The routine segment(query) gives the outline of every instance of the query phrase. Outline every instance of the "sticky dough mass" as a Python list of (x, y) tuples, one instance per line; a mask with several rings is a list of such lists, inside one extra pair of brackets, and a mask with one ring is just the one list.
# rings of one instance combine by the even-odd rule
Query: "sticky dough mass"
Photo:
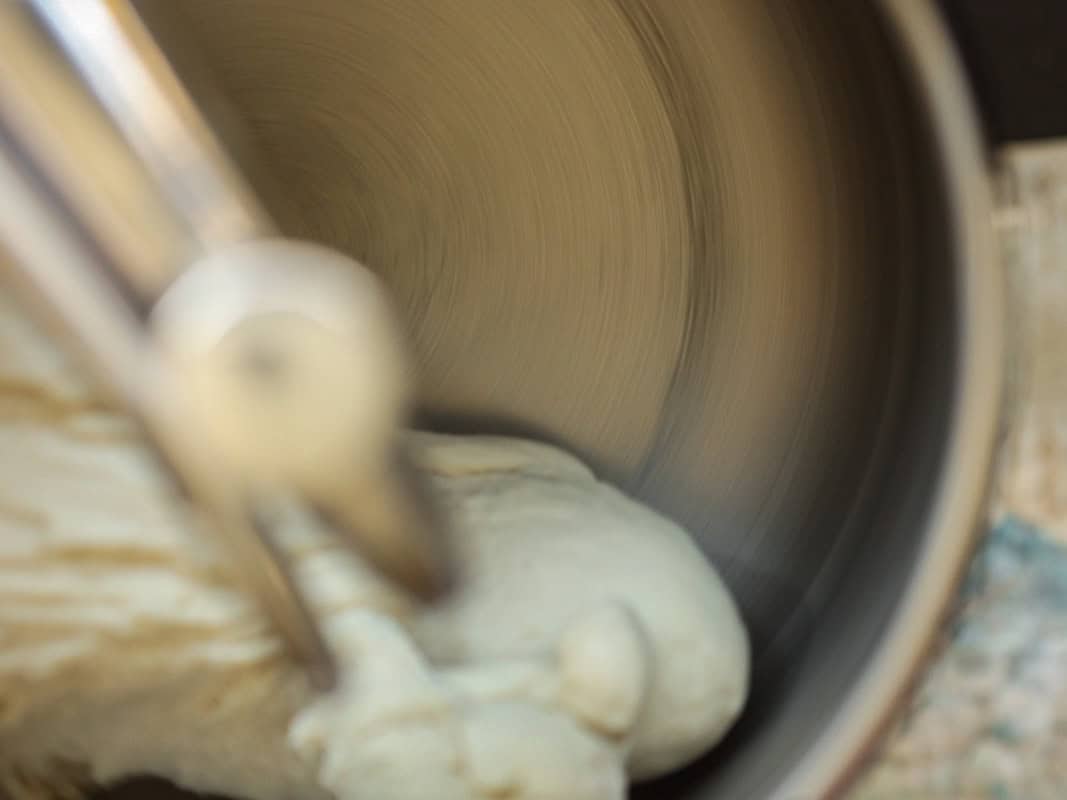
[(242, 595), (209, 536), (193, 536), (128, 422), (99, 405), (65, 362), (10, 307), (0, 309), (0, 628), (0, 779), (12, 798), (48, 796), (149, 772), (189, 788), (259, 799), (336, 797), (342, 800), (470, 800), (500, 796), (541, 800), (606, 800), (625, 797), (627, 780), (655, 776), (692, 760), (715, 744), (740, 713), (748, 687), (749, 644), (734, 603), (715, 572), (680, 528), (595, 478), (579, 461), (555, 448), (520, 440), (408, 433), (413, 452), (453, 521), (465, 575), (458, 591), (442, 606), (420, 609), (386, 585), (321, 532), (295, 517), (285, 529), (284, 546), (342, 663), (343, 685), (334, 695), (316, 697), (248, 598)]

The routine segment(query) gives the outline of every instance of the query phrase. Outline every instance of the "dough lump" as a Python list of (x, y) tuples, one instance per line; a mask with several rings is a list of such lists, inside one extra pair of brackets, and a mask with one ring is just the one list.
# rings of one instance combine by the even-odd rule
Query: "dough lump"
[(747, 693), (750, 648), (738, 612), (719, 578), (682, 529), (595, 478), (581, 462), (553, 447), (520, 440), (410, 433), (411, 450), (452, 518), (465, 571), (458, 591), (440, 607), (418, 608), (306, 521), (294, 518), (281, 540), (343, 666), (343, 685), (333, 694), (318, 697), (288, 660), (272, 630), (237, 585), (209, 533), (193, 533), (131, 425), (98, 400), (46, 340), (0, 299), (0, 790), (14, 799), (71, 796), (134, 774), (155, 774), (191, 789), (265, 800), (477, 800), (504, 795), (519, 800), (618, 800), (631, 779), (654, 776), (683, 765), (713, 746), (737, 718)]

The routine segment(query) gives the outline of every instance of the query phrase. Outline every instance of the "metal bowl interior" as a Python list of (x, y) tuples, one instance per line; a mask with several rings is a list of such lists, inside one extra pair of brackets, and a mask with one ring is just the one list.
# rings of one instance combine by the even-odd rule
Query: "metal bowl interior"
[(769, 796), (793, 773), (859, 683), (897, 612), (930, 537), (965, 534), (934, 529), (932, 511), (944, 489), (948, 452), (966, 376), (960, 366), (968, 299), (939, 144), (890, 32), (870, 3), (782, 3), (766, 0), (554, 0), (536, 5), (508, 0), (235, 0), (140, 0), (139, 6), (172, 59), (210, 110), (215, 91), (237, 112), (220, 124), (286, 233), (330, 243), (383, 274), (404, 312), (419, 368), (423, 425), (446, 430), (525, 434), (561, 443), (588, 459), (602, 474), (687, 526), (736, 593), (755, 643), (755, 684), (746, 716), (725, 744), (701, 763), (636, 795), (690, 800)]

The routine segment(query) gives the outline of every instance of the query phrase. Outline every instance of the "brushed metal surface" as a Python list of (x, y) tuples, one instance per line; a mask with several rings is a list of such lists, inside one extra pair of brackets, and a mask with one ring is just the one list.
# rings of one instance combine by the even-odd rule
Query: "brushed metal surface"
[[(960, 529), (960, 516), (940, 513), (963, 398), (968, 310), (956, 217), (937, 142), (883, 22), (869, 4), (677, 0), (230, 0), (140, 0), (139, 7), (182, 73), (210, 107), (216, 92), (232, 105), (221, 125), (284, 231), (337, 246), (383, 275), (399, 299), (419, 361), (424, 424), (448, 430), (524, 433), (562, 443), (593, 462), (601, 473), (686, 524), (736, 592), (755, 640), (757, 676), (750, 712), (726, 745), (699, 765), (648, 790), (650, 798), (768, 797), (804, 759), (875, 657), (939, 520)], [(972, 461), (980, 471), (992, 434), (981, 430)], [(965, 534), (953, 530), (955, 559)]]

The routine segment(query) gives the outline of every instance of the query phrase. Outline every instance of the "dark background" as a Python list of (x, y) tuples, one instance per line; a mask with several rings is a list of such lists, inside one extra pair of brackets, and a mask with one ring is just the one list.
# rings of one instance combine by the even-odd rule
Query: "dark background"
[(979, 104), (983, 112), (987, 134), (992, 143), (1067, 135), (1067, 0), (939, 0), (973, 80)]

